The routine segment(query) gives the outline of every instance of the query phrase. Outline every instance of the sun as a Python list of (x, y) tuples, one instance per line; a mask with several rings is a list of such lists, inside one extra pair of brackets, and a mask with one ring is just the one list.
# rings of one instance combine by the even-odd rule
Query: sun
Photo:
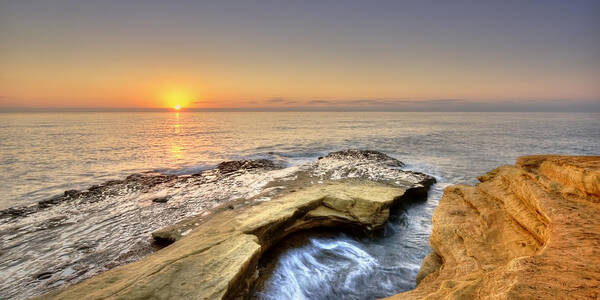
[(161, 95), (162, 100), (166, 107), (168, 107), (177, 111), (181, 110), (184, 107), (188, 107), (192, 102), (193, 97), (191, 92), (188, 90), (180, 88), (170, 88), (172, 89), (167, 89), (162, 92)]

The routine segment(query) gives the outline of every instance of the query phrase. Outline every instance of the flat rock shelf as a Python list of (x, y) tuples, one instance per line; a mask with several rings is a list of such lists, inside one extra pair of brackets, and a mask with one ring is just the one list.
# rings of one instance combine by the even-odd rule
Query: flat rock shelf
[(136, 299), (145, 298), (168, 299), (227, 299), (247, 296), (258, 275), (257, 268), (261, 255), (283, 238), (295, 232), (319, 227), (348, 228), (370, 231), (381, 227), (389, 216), (389, 208), (412, 189), (423, 190), (424, 186), (407, 189), (371, 182), (356, 181), (343, 183), (328, 183), (301, 189), (272, 200), (237, 210), (224, 210), (214, 215), (190, 233), (164, 249), (137, 262), (117, 268), (47, 296), (48, 298), (67, 299), (78, 299), (82, 297), (103, 298), (110, 297)]
[[(246, 263), (250, 263), (280, 239), (292, 232), (317, 227), (325, 227), (367, 232), (379, 229), (389, 215), (389, 207), (400, 198), (426, 193), (427, 188), (436, 180), (426, 174), (404, 170), (404, 163), (380, 152), (365, 150), (346, 150), (331, 153), (311, 162), (295, 166), (286, 166), (276, 162), (262, 159), (223, 162), (214, 168), (189, 175), (168, 175), (152, 173), (133, 174), (122, 180), (113, 180), (81, 190), (71, 190), (33, 205), (9, 208), (0, 212), (0, 270), (5, 276), (0, 277), (0, 298), (23, 299), (44, 295), (54, 295), (58, 288), (70, 290), (124, 270), (148, 260), (165, 259), (164, 264), (153, 267), (128, 279), (118, 280), (110, 289), (126, 281), (131, 285), (152, 271), (166, 272), (172, 260), (164, 257), (168, 253), (175, 255), (177, 249), (188, 240), (202, 241), (198, 234), (216, 222), (221, 222), (222, 230), (235, 230), (238, 234), (229, 236), (215, 235), (212, 239), (223, 239), (217, 244), (211, 245), (209, 239), (181, 254), (199, 255), (227, 242), (246, 247), (243, 252), (254, 253)], [(248, 288), (255, 275), (244, 275), (239, 275), (249, 282), (240, 285)], [(248, 226), (257, 226), (267, 231), (248, 231)], [(233, 293), (230, 286), (222, 291), (225, 296)], [(92, 296), (97, 289), (91, 287), (86, 294)], [(274, 224), (252, 224), (247, 222), (267, 222)], [(163, 280), (163, 285), (176, 287)], [(279, 207), (283, 202), (291, 206)], [(232, 265), (227, 259), (223, 264)]]

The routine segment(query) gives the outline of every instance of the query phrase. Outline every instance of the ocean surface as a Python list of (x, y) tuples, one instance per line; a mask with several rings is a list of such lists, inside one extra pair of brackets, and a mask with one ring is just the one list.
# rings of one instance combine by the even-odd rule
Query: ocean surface
[(366, 112), (338, 113), (316, 112), (247, 112), (117, 113), (0, 113), (0, 209), (36, 202), (71, 189), (79, 189), (111, 179), (119, 179), (136, 172), (152, 170), (172, 174), (191, 173), (214, 166), (222, 161), (244, 158), (272, 158), (295, 164), (311, 160), (332, 151), (350, 148), (379, 150), (414, 166), (419, 170), (432, 172), (452, 183), (473, 182), (475, 176), (501, 164), (511, 164), (518, 155), (539, 153), (598, 154), (600, 147), (600, 114), (570, 113), (478, 113)]
[[(404, 169), (424, 172), (437, 178), (438, 182), (432, 187), (427, 201), (407, 204), (395, 212), (383, 235), (371, 238), (359, 238), (340, 234), (333, 237), (314, 237), (305, 245), (282, 254), (271, 278), (255, 296), (264, 299), (329, 299), (343, 296), (354, 299), (368, 299), (387, 296), (413, 287), (421, 259), (430, 251), (427, 240), (431, 229), (431, 215), (445, 186), (458, 183), (475, 184), (476, 177), (500, 165), (513, 163), (517, 156), (544, 153), (586, 155), (600, 155), (600, 113), (450, 113), (400, 112), (198, 112), (102, 113), (0, 113), (0, 209), (30, 205), (73, 189), (82, 190), (136, 173), (151, 171), (158, 174), (177, 175), (192, 174), (212, 169), (222, 161), (265, 158), (287, 167), (279, 172), (310, 163), (330, 152), (347, 149), (366, 149), (380, 151), (405, 163)], [(100, 219), (85, 225), (92, 211), (99, 214), (109, 212), (110, 207), (93, 206), (76, 212), (85, 216), (80, 223), (68, 220), (73, 209), (59, 208), (43, 212), (30, 220), (0, 222), (0, 272), (22, 280), (0, 281), (0, 298), (18, 298), (39, 294), (66, 282), (77, 282), (77, 268), (68, 265), (79, 257), (68, 252), (75, 246), (64, 247), (70, 238), (75, 242), (87, 239), (91, 243), (80, 249), (90, 252), (112, 247), (93, 244), (102, 240), (95, 228)], [(178, 218), (193, 215), (199, 204), (179, 207), (175, 215), (153, 223), (143, 230), (136, 229), (133, 221), (120, 244), (139, 241), (139, 235), (147, 240), (150, 232)], [(231, 193), (220, 198), (252, 195), (252, 188), (281, 175), (270, 175), (268, 180), (255, 173), (249, 183), (211, 186), (214, 195), (230, 188)], [(120, 226), (131, 217), (120, 207), (118, 216), (110, 221)], [(38, 269), (40, 265), (57, 266), (57, 256), (66, 267), (43, 272)], [(136, 199), (123, 198), (123, 190), (119, 190), (118, 204)], [(130, 204), (127, 211), (138, 211), (140, 207)], [(43, 230), (54, 230), (57, 234), (51, 237)], [(18, 259), (16, 252), (28, 254)], [(53, 276), (53, 283), (42, 281)], [(106, 236), (115, 234), (107, 230)]]

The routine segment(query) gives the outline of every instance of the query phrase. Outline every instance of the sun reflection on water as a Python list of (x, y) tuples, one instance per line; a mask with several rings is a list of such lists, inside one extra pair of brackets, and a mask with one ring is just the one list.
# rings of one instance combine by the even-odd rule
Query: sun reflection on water
[(180, 121), (180, 113), (176, 111), (175, 115), (174, 122), (171, 127), (170, 144), (171, 144), (170, 151), (171, 155), (174, 159), (179, 160), (184, 158), (184, 154), (185, 148), (182, 141), (181, 136), (183, 132), (183, 127)]

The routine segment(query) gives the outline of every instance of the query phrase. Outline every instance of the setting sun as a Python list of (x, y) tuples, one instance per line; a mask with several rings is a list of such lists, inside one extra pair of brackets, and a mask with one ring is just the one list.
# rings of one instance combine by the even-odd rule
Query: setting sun
[(170, 89), (162, 92), (162, 100), (166, 107), (170, 107), (176, 110), (180, 110), (183, 107), (187, 107), (191, 104), (192, 100), (192, 94), (188, 90), (182, 89), (176, 88), (178, 89)]

